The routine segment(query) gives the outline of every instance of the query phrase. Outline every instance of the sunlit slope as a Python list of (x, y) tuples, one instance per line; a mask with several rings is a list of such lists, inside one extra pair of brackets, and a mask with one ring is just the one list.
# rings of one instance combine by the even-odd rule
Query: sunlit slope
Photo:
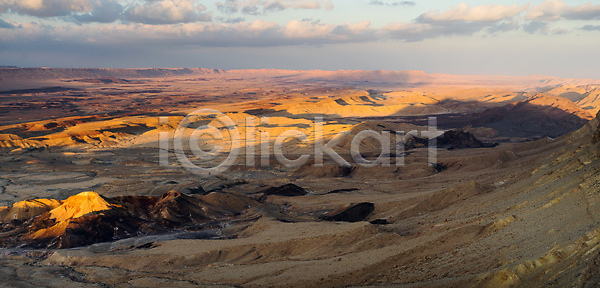
[(569, 99), (574, 102), (580, 107), (590, 112), (592, 115), (597, 113), (600, 109), (600, 86), (596, 85), (561, 85), (547, 90), (546, 93), (557, 96), (563, 97)]

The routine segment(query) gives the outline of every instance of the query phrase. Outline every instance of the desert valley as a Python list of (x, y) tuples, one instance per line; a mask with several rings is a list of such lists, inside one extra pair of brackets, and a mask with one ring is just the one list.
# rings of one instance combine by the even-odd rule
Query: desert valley
[(105, 69), (0, 68), (0, 271), (1, 287), (518, 287), (560, 286), (597, 287), (600, 277), (600, 121), (600, 80), (535, 76), (463, 76), (412, 71), (228, 70), (193, 68)]

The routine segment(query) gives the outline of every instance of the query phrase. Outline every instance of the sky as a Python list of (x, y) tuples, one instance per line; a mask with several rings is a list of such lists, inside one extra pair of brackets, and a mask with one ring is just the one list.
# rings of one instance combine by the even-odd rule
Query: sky
[(24, 67), (61, 67), (74, 68), (195, 67), (229, 69), (253, 69), (266, 68), (312, 70), (421, 70), (426, 72), (468, 75), (544, 75), (571, 78), (600, 78), (600, 1), (556, 0), (523, 1), (453, 0), (411, 0), (407, 1), (365, 0), (227, 0), (211, 1), (185, 0), (0, 0), (0, 64)]

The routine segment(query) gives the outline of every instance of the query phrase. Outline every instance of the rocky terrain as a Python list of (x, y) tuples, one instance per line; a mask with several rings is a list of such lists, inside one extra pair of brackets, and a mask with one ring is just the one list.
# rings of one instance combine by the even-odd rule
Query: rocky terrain
[[(35, 69), (0, 68), (0, 247), (0, 280), (8, 287), (162, 287), (166, 286), (237, 287), (289, 286), (300, 287), (524, 287), (557, 286), (594, 287), (599, 280), (600, 210), (598, 175), (600, 168), (600, 123), (594, 98), (599, 81), (544, 77), (456, 76), (416, 72), (362, 71), (213, 70), (209, 69)], [(199, 174), (182, 166), (182, 158), (199, 167), (221, 164), (233, 151), (240, 154), (222, 173)], [(314, 146), (325, 143), (349, 165), (342, 165), (327, 153), (320, 164)], [(200, 107), (222, 112), (232, 123), (222, 123), (215, 114), (189, 116)], [(308, 155), (307, 161), (297, 166), (283, 165), (276, 153), (290, 160)], [(194, 136), (205, 124), (224, 137)], [(293, 130), (306, 137), (278, 140), (278, 136)], [(352, 141), (365, 130), (384, 136)], [(217, 151), (212, 159), (198, 152), (194, 145), (203, 151)], [(362, 158), (356, 161), (352, 146), (357, 146)], [(431, 116), (437, 120), (437, 129), (430, 131)], [(230, 142), (235, 127), (240, 141)], [(186, 139), (178, 149), (176, 134)], [(436, 151), (435, 162), (431, 162), (430, 151)], [(381, 165), (364, 165), (374, 160)]]

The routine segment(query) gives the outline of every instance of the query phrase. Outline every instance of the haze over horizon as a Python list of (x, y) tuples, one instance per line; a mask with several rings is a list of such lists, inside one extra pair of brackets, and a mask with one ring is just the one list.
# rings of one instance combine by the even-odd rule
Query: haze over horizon
[(230, 69), (254, 69), (267, 68), (301, 70), (421, 70), (427, 73), (506, 75), (513, 76), (544, 75), (568, 78), (585, 78), (600, 79), (600, 72), (596, 68), (600, 63), (596, 50), (600, 43), (600, 4), (584, 1), (547, 0), (543, 1), (440, 1), (426, 0), (404, 1), (266, 0), (232, 0), (210, 1), (180, 0), (88, 0), (32, 1), (0, 0), (0, 65), (70, 68), (195, 67)]

